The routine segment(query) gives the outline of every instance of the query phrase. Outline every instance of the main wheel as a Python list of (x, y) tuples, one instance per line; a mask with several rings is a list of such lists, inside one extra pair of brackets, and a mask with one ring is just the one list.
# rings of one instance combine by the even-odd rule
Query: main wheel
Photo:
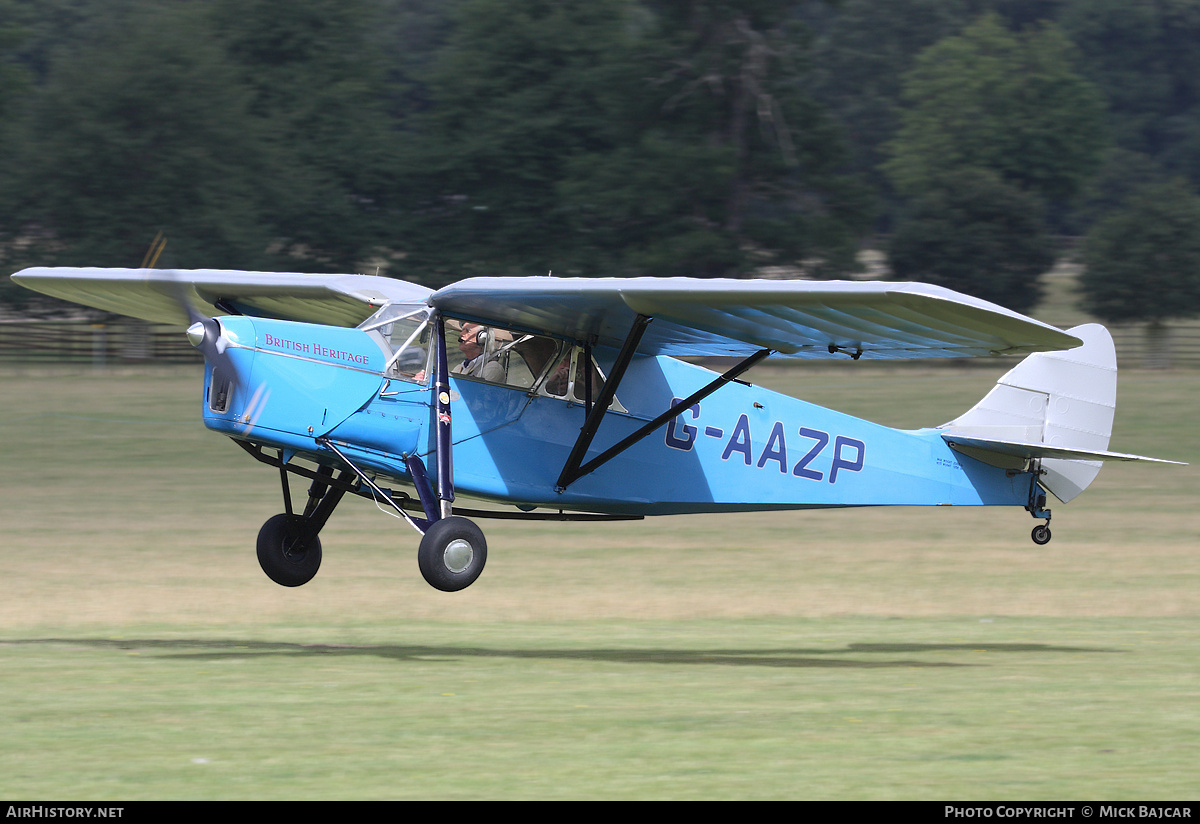
[(1051, 533), (1050, 528), (1046, 525), (1039, 525), (1034, 527), (1031, 533), (1031, 537), (1034, 543), (1038, 545), (1046, 545), (1051, 539)]
[(303, 517), (296, 515), (279, 514), (267, 520), (260, 530), (257, 540), (257, 556), (261, 567), (269, 578), (282, 586), (295, 587), (305, 584), (313, 578), (319, 569), (322, 558), (321, 544), (318, 536), (313, 536), (305, 543), (300, 540), (303, 530)]
[(448, 592), (458, 591), (468, 586), (478, 578), (482, 571), (486, 561), (487, 548), (483, 533), (472, 521), (455, 515), (435, 522), (427, 531), (421, 540), (418, 555), (419, 566), (425, 580), (436, 589)]

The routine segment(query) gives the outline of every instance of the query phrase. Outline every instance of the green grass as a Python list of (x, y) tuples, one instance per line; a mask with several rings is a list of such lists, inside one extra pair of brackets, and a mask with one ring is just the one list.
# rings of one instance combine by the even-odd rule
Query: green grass
[[(892, 509), (665, 518), (606, 525), (484, 522), (492, 552), (484, 576), (470, 590), (451, 595), (429, 589), (415, 567), (416, 534), (359, 499), (345, 502), (323, 534), (326, 563), (312, 584), (293, 590), (273, 586), (257, 567), (252, 546), (259, 524), (280, 509), (277, 476), (198, 424), (198, 369), (85, 372), (46, 370), (0, 373), (5, 592), (0, 602), (0, 796), (62, 799), (543, 798), (1195, 799), (1200, 736), (1199, 450), (1190, 413), (1200, 402), (1200, 373), (1123, 372), (1114, 449), (1190, 461), (1194, 466), (1112, 465), (1076, 503), (1055, 506), (1053, 543), (1038, 549), (1027, 538), (1032, 519), (1014, 509)], [(822, 404), (900, 427), (940, 424), (974, 403), (1002, 371), (868, 368), (760, 369), (750, 377)]]
[(4, 650), (21, 669), (4, 668), (6, 752), (2, 790), (9, 796), (91, 798), (823, 798), (1096, 799), (1193, 798), (1196, 738), (1195, 625), (1177, 620), (962, 619), (756, 619), (655, 622), (633, 618), (560, 624), (527, 621), (475, 627), (438, 622), (217, 630), (168, 626), (127, 637), (32, 638)]

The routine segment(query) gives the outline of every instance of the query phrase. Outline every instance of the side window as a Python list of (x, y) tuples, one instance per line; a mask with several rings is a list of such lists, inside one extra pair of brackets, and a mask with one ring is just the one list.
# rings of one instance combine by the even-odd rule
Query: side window
[(598, 395), (603, 383), (600, 373), (594, 361), (585, 364), (584, 353), (580, 350), (576, 357), (576, 364), (572, 386), (574, 397), (578, 400), (586, 400), (589, 390), (587, 384), (590, 380), (590, 395), (593, 399)]
[[(604, 382), (604, 377), (594, 360), (588, 362), (581, 347), (573, 347), (568, 349), (556, 360), (554, 369), (549, 372), (542, 386), (542, 391), (548, 395), (583, 403), (587, 400), (587, 382), (591, 381), (591, 399), (597, 398)], [(627, 411), (615, 396), (608, 409), (623, 412)]]
[(530, 391), (541, 379), (558, 354), (562, 344), (553, 339), (470, 322), (451, 321), (447, 325), (447, 345), (453, 354), (448, 359), (451, 372), (461, 376)]
[[(510, 387), (528, 392), (580, 403), (586, 403), (589, 381), (593, 400), (599, 396), (605, 377), (593, 359), (589, 362), (582, 349), (546, 336), (530, 334), (474, 322), (449, 319), (446, 324), (447, 359), (450, 371), (454, 376)], [(395, 321), (389, 329), (393, 344), (406, 333), (397, 330), (412, 329), (405, 350), (398, 349), (393, 358), (403, 377), (419, 360), (425, 367), (418, 380), (424, 381), (424, 375), (428, 372), (429, 326), (423, 315), (418, 325), (415, 318)], [(401, 352), (413, 348), (420, 350), (408, 367), (403, 366)], [(615, 397), (609, 408), (623, 413), (627, 411)]]
[(560, 344), (553, 339), (531, 335), (526, 335), (516, 339), (506, 357), (507, 375), (507, 384), (526, 389), (532, 388), (548, 369), (560, 349)]
[(570, 390), (571, 376), (571, 367), (573, 359), (574, 350), (569, 348), (556, 360), (553, 370), (549, 373), (543, 386), (543, 391), (550, 396), (566, 398)]

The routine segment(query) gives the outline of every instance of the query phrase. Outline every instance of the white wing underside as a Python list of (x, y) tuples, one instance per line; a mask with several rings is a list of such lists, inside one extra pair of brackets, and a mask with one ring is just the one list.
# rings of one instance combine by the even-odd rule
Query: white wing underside
[(990, 303), (935, 286), (916, 283), (744, 280), (671, 278), (473, 278), (439, 289), (429, 301), (448, 313), (619, 347), (637, 314), (653, 318), (638, 351), (676, 356), (744, 356), (766, 348), (783, 357), (830, 358), (832, 348), (841, 356), (858, 353), (867, 358), (968, 357), (1061, 349), (1079, 345), (1078, 339), (1058, 329)]
[(619, 348), (638, 314), (653, 318), (638, 348), (639, 353), (679, 356), (745, 356), (764, 348), (782, 357), (953, 358), (1059, 350), (1079, 346), (1079, 339), (1056, 328), (982, 300), (928, 284), (842, 281), (780, 281), (674, 278), (472, 278), (435, 291), (400, 280), (362, 275), (326, 275), (205, 270), (186, 271), (70, 268), (32, 268), (13, 275), (14, 281), (31, 289), (88, 306), (144, 319), (183, 325), (187, 318), (178, 303), (180, 293), (206, 314), (242, 314), (354, 327), (388, 302), (427, 302), (447, 315)]
[(27, 288), (76, 303), (149, 321), (187, 326), (188, 318), (179, 303), (181, 295), (206, 315), (240, 314), (343, 326), (356, 326), (388, 302), (424, 301), (432, 291), (427, 288), (384, 277), (361, 275), (335, 275), (217, 270), (173, 270), (82, 268), (30, 268), (14, 274), (11, 279)]

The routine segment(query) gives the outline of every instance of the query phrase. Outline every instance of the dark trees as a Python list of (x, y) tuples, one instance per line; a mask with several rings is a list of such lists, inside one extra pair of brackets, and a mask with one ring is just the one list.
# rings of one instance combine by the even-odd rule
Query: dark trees
[(895, 278), (929, 282), (965, 292), (1019, 311), (1027, 311), (1037, 304), (1040, 297), (1038, 278), (1054, 264), (1054, 250), (1045, 230), (1041, 203), (1035, 195), (1021, 190), (989, 170), (965, 169), (946, 174), (941, 184), (915, 197), (891, 240), (888, 251)]
[(1185, 181), (1177, 178), (1166, 182), (1148, 184), (1132, 194), (1126, 206), (1097, 222), (1086, 237), (1084, 249), (1085, 270), (1082, 280), (1084, 307), (1099, 317), (1110, 322), (1139, 321), (1158, 323), (1200, 314), (1200, 200)]
[(849, 268), (866, 209), (864, 193), (839, 168), (842, 145), (821, 110), (804, 92), (806, 42), (784, 2), (757, 2), (734, 8), (711, 2), (659, 2), (642, 6), (623, 0), (573, 2), (473, 0), (462, 6), (457, 28), (438, 58), (429, 82), (431, 111), (412, 125), (414, 180), (421, 180), (406, 239), (420, 260), (441, 260), (449, 278), (470, 271), (523, 273), (739, 275), (765, 263), (793, 263), (805, 257), (827, 272)]
[(1037, 303), (1039, 275), (1054, 262), (1044, 223), (1047, 207), (1061, 209), (1097, 167), (1105, 141), (1102, 127), (1104, 108), (1099, 94), (1070, 67), (1070, 43), (1050, 25), (1014, 35), (995, 16), (989, 16), (924, 51), (904, 81), (902, 122), (886, 167), (898, 190), (911, 200), (899, 221), (891, 248), (892, 265), (899, 275), (935, 282), (1021, 310)]

